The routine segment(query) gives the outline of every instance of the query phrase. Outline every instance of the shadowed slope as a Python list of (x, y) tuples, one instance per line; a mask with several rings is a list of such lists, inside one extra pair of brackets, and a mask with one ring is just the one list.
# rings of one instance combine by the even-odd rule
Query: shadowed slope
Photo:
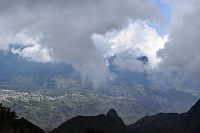
[(17, 117), (15, 113), (16, 112), (11, 112), (9, 108), (3, 107), (1, 103), (0, 105), (0, 133), (44, 133), (43, 130), (38, 127), (30, 122), (22, 118), (21, 119), (17, 119)]
[(200, 131), (200, 100), (187, 112), (182, 114), (168, 113), (162, 113), (152, 116), (148, 116), (142, 119), (141, 119), (135, 123), (128, 126), (128, 132), (131, 133), (199, 133)]
[(114, 133), (120, 133), (124, 132), (126, 127), (125, 125), (114, 109), (111, 109), (106, 116), (102, 114), (97, 116), (78, 116), (71, 119), (64, 123), (56, 129), (55, 129), (50, 133), (67, 133), (65, 132), (74, 133), (84, 133), (90, 130), (96, 131), (97, 132)]
[(56, 129), (55, 129), (50, 133), (88, 133), (93, 133), (97, 132), (101, 133), (199, 133), (200, 131), (200, 100), (187, 112), (182, 114), (172, 113), (160, 113), (156, 115), (152, 116), (147, 116), (137, 121), (136, 123), (126, 126), (121, 119), (117, 114), (115, 110), (113, 109), (110, 110), (107, 115), (89, 116), (78, 116), (71, 119), (67, 121), (60, 126)]

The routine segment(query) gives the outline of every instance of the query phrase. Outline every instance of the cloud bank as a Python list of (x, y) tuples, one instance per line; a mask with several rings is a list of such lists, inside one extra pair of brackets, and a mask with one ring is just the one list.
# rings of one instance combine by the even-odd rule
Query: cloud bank
[(167, 2), (170, 6), (172, 14), (171, 13), (171, 18), (170, 22), (168, 26), (168, 31), (170, 35), (170, 41), (166, 44), (164, 49), (163, 49), (159, 52), (161, 59), (162, 57), (162, 62), (160, 65), (160, 72), (164, 73), (165, 76), (175, 84), (189, 84), (198, 88), (199, 88), (200, 78), (200, 40), (199, 36), (200, 32), (199, 30), (200, 26), (200, 1), (196, 0), (187, 1), (187, 0), (178, 1), (172, 0), (168, 0), (164, 1)]
[[(177, 84), (189, 81), (199, 86), (200, 76), (200, 59), (199, 31), (200, 23), (200, 2), (197, 0), (186, 1), (164, 0), (149, 0), (56, 0), (41, 0), (29, 1), (21, 0), (17, 1), (7, 0), (0, 0), (0, 50), (8, 51), (10, 48), (13, 53), (32, 61), (45, 62), (64, 62), (72, 65), (76, 70), (80, 72), (83, 81), (91, 81), (96, 87), (108, 80), (113, 78), (113, 74), (109, 70), (109, 58), (115, 57), (114, 63), (119, 69), (140, 72), (149, 72), (150, 75), (164, 75), (162, 80), (168, 80)], [(142, 62), (141, 60), (144, 56), (149, 62)], [(169, 41), (167, 36), (169, 34)]]
[(112, 78), (112, 74), (109, 71), (105, 59), (93, 43), (91, 36), (95, 33), (102, 34), (113, 28), (117, 29), (123, 26), (126, 22), (128, 17), (135, 20), (138, 19), (152, 21), (161, 21), (158, 7), (152, 1), (146, 0), (81, 0), (57, 0), (59, 1), (47, 0), (28, 1), (22, 0), (17, 1), (7, 0), (8, 1), (0, 0), (0, 35), (0, 49), (5, 50), (9, 48), (8, 44), (16, 45), (19, 47), (12, 50), (15, 53), (30, 60), (43, 62), (54, 61), (58, 62), (61, 61), (72, 65), (75, 69), (81, 73), (83, 80), (90, 80), (97, 85), (106, 80)]

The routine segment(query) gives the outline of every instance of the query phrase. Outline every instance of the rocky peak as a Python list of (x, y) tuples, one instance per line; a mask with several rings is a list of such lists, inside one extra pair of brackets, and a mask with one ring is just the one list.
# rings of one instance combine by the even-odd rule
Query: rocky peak
[(110, 109), (107, 114), (106, 116), (111, 117), (119, 117), (115, 109)]

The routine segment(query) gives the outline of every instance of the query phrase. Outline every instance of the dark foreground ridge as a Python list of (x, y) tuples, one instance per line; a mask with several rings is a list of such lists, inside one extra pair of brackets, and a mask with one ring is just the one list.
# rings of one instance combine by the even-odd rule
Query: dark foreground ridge
[(160, 113), (156, 115), (152, 116), (148, 116), (143, 118), (139, 120), (135, 123), (128, 126), (127, 128), (129, 133), (200, 133), (200, 100), (187, 112), (182, 114), (170, 113)]
[(0, 104), (0, 133), (44, 133), (44, 131), (35, 125), (28, 121), (23, 118), (19, 119), (17, 119), (17, 117), (15, 113), (15, 112), (10, 111), (10, 109), (2, 106), (2, 104)]
[(172, 113), (160, 113), (156, 115), (152, 116), (147, 116), (137, 121), (136, 123), (126, 126), (121, 119), (117, 114), (115, 110), (113, 109), (110, 110), (107, 115), (89, 116), (86, 117), (82, 116), (75, 117), (67, 121), (57, 128), (52, 131), (51, 133), (200, 133), (200, 100), (187, 112), (182, 114)]
[(119, 117), (114, 109), (111, 109), (108, 113), (107, 115), (99, 114), (101, 115), (95, 116), (78, 116), (71, 119), (67, 121), (61, 125), (57, 128), (52, 131), (51, 133), (83, 133), (87, 132), (89, 133), (95, 131), (102, 132), (102, 133), (106, 132), (111, 133), (121, 133), (125, 131), (126, 127), (121, 118)]
[[(112, 109), (105, 115), (101, 114), (97, 116), (78, 116), (71, 119), (67, 121), (62, 124), (57, 128), (49, 133), (200, 133), (200, 100), (187, 112), (182, 114), (172, 113), (160, 113), (156, 115), (152, 116), (147, 116), (139, 120), (135, 123), (127, 126), (123, 123), (122, 119), (119, 117), (114, 109)], [(28, 121), (24, 119), (17, 119), (15, 113), (6, 108), (1, 105), (0, 116), (0, 133), (45, 133), (41, 129)]]

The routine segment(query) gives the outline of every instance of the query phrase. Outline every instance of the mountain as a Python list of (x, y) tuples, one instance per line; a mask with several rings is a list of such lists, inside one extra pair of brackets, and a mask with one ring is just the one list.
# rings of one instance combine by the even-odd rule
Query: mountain
[[(43, 92), (42, 90), (31, 93), (32, 92), (25, 92), (13, 90), (0, 90), (0, 101), (5, 105), (15, 111), (19, 117), (23, 117), (33, 123), (40, 127), (46, 131), (50, 131), (58, 126), (62, 123), (69, 119), (78, 115), (90, 116), (94, 116), (100, 114), (104, 114), (111, 108), (116, 109), (121, 118), (124, 120), (124, 123), (128, 124), (132, 123), (141, 118), (147, 115), (152, 115), (156, 114), (160, 112), (175, 112), (181, 113), (187, 111), (191, 106), (197, 99), (196, 97), (192, 97), (191, 95), (173, 90), (169, 90), (165, 92), (159, 91), (155, 91), (144, 89), (133, 89), (129, 91), (126, 87), (120, 87), (123, 85), (111, 86), (108, 93), (113, 94), (108, 96), (107, 94), (102, 95), (99, 93), (83, 92), (84, 89), (76, 90), (78, 87), (76, 81), (75, 84), (70, 86), (74, 86), (71, 90), (61, 89), (57, 89), (53, 90), (49, 89)], [(118, 94), (124, 91), (124, 96)], [(41, 117), (34, 117), (39, 116)]]
[(182, 114), (172, 113), (160, 113), (156, 115), (151, 116), (147, 116), (130, 125), (126, 126), (118, 115), (114, 109), (112, 109), (105, 115), (102, 114), (97, 116), (78, 116), (71, 119), (67, 121), (49, 133), (98, 133), (96, 132), (103, 133), (199, 133), (200, 131), (200, 100), (187, 112)]
[(19, 119), (17, 119), (17, 117), (15, 113), (16, 112), (11, 112), (9, 108), (3, 107), (1, 103), (0, 105), (0, 133), (44, 133), (44, 131), (35, 125), (28, 121), (23, 118)]
[(119, 117), (114, 109), (112, 109), (105, 115), (101, 114), (97, 116), (78, 116), (71, 119), (67, 121), (51, 132), (49, 133), (67, 133), (65, 132), (74, 133), (84, 133), (87, 131), (92, 131), (92, 130), (101, 132), (112, 133), (110, 132), (117, 133), (121, 133), (125, 131), (126, 126), (123, 122), (121, 118)]
[(56, 88), (56, 82), (54, 79), (60, 75), (64, 77), (69, 77), (69, 76), (74, 78), (77, 74), (71, 66), (63, 63), (41, 63), (28, 60), (14, 54), (10, 52), (4, 53), (0, 50), (0, 60), (1, 64), (0, 69), (0, 86), (8, 86), (8, 85), (16, 88), (20, 90), (34, 90), (37, 88), (48, 88), (46, 89), (52, 88)]
[[(95, 116), (78, 116), (70, 119), (59, 126), (49, 133), (200, 133), (200, 99), (188, 112), (180, 114), (176, 113), (160, 113), (156, 115), (151, 116), (147, 116), (130, 125), (125, 125), (121, 118), (118, 115), (114, 109), (109, 110), (107, 115), (102, 114)], [(17, 119), (15, 112), (11, 112), (9, 108), (4, 107), (0, 103), (0, 132), (5, 133), (44, 133), (43, 130), (23, 118)]]
[(135, 123), (128, 126), (128, 132), (137, 133), (199, 133), (200, 131), (200, 100), (187, 112), (182, 114), (170, 113), (160, 113), (156, 115), (152, 116), (148, 116), (143, 118), (139, 120)]
[[(5, 105), (15, 111), (19, 117), (23, 117), (46, 131), (50, 131), (65, 121), (78, 115), (94, 116), (100, 114), (104, 114), (111, 108), (115, 108), (126, 124), (130, 124), (147, 115), (153, 115), (159, 112), (169, 112), (182, 113), (189, 109), (194, 102), (199, 98), (193, 95), (188, 92), (184, 92), (175, 88), (163, 88), (159, 86), (152, 86), (146, 73), (139, 73), (122, 70), (117, 67), (110, 61), (109, 70), (116, 76), (114, 81), (109, 81), (107, 82), (97, 89), (92, 87), (90, 83), (84, 83), (82, 82), (79, 74), (69, 65), (62, 63), (40, 63), (31, 61), (23, 58), (10, 52), (6, 53), (0, 52), (0, 62), (2, 62), (0, 66), (0, 101)], [(137, 59), (144, 63), (148, 63), (148, 58), (143, 56)], [(41, 117), (34, 117), (39, 116)]]

